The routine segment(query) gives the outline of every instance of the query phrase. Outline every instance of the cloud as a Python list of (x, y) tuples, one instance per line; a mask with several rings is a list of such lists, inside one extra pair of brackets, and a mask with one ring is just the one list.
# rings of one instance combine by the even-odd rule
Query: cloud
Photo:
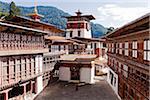
[(139, 17), (149, 12), (149, 11), (148, 7), (124, 7), (113, 4), (107, 4), (103, 6), (102, 6), (97, 9), (99, 13), (98, 18), (99, 21), (107, 21), (108, 24), (107, 24), (110, 28), (110, 25), (113, 25), (115, 27), (119, 27)]

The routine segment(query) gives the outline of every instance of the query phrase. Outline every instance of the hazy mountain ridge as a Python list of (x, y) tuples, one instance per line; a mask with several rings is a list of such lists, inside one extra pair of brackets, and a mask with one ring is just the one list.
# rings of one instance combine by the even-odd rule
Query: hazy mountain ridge
[[(62, 10), (59, 9), (55, 7), (49, 6), (39, 6), (37, 7), (39, 14), (45, 15), (44, 16), (41, 20), (47, 23), (53, 24), (62, 29), (65, 29), (66, 27), (66, 19), (62, 16), (69, 16), (71, 15), (67, 13)], [(91, 23), (92, 29), (92, 36), (95, 37), (99, 37), (103, 35), (107, 32), (107, 29), (106, 28), (99, 24), (97, 24)], [(21, 11), (21, 15), (23, 16), (27, 16), (29, 14), (33, 12), (34, 8), (35, 7), (27, 7), (17, 6), (19, 7)], [(0, 4), (1, 12), (8, 12), (9, 10), (9, 4), (4, 2), (1, 2), (0, 0)]]

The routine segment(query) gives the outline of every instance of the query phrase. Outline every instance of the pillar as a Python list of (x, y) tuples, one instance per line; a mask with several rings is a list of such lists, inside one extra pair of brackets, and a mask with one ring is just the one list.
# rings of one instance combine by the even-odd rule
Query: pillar
[(8, 92), (7, 90), (4, 94), (4, 100), (8, 100)]
[(30, 85), (31, 89), (30, 88), (30, 93), (32, 96), (33, 88), (33, 82), (31, 81)]
[(95, 62), (93, 60), (91, 63), (91, 76), (90, 74), (91, 78), (90, 81), (91, 79), (91, 84), (94, 84), (95, 83), (94, 79), (95, 73)]
[(24, 91), (23, 95), (24, 99), (25, 100), (26, 100), (26, 85), (27, 84), (23, 85)]
[[(35, 58), (35, 62), (36, 74), (41, 74), (42, 72), (43, 60), (43, 56), (41, 55), (37, 55)], [(41, 75), (37, 77), (36, 82), (36, 92), (37, 94), (41, 92), (43, 89), (43, 80), (42, 75)]]

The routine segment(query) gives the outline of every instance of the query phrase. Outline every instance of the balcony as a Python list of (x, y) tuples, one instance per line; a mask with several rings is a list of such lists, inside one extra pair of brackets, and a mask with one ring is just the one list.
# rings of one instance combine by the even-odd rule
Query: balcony
[(0, 90), (2, 90), (3, 89), (11, 86), (19, 83), (22, 82), (32, 79), (40, 75), (41, 74), (39, 69), (36, 73), (36, 69), (34, 68), (32, 68), (32, 69), (20, 71), (15, 72), (7, 74), (5, 74), (1, 76), (0, 77), (1, 82), (0, 80), (1, 84), (0, 82)]
[(25, 35), (21, 34), (7, 33), (0, 33), (0, 56), (14, 55), (25, 54), (30, 54), (41, 53), (48, 52), (48, 49), (44, 43), (44, 37), (42, 36), (37, 36)]

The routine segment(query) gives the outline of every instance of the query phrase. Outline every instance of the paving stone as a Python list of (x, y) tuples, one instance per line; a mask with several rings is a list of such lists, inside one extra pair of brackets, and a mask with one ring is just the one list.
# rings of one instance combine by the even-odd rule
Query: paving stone
[(91, 85), (84, 85), (80, 87), (78, 87), (78, 91), (76, 91), (76, 87), (75, 84), (71, 83), (67, 84), (67, 82), (58, 82), (50, 84), (34, 99), (37, 100), (119, 100), (116, 95), (112, 89), (105, 80), (101, 81), (100, 81), (95, 84)]

